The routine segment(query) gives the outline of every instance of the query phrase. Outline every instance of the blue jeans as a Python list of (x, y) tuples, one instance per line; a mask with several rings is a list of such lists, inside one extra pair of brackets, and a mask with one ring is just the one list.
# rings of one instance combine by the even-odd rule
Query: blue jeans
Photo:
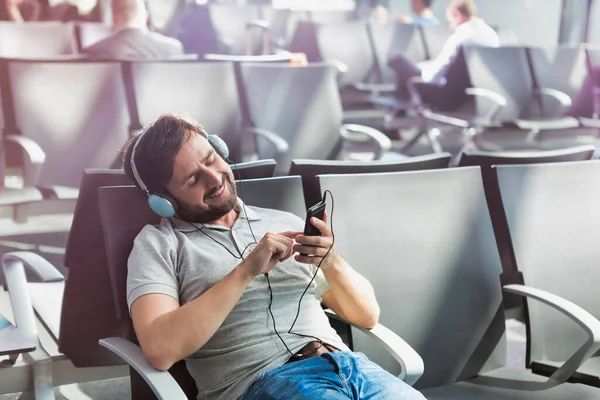
[(373, 399), (382, 400), (424, 400), (424, 396), (410, 386), (372, 362), (363, 353), (345, 352), (324, 353), (324, 354), (301, 361), (289, 363), (277, 368), (262, 372), (259, 377), (237, 400), (299, 399), (352, 399), (369, 400)]

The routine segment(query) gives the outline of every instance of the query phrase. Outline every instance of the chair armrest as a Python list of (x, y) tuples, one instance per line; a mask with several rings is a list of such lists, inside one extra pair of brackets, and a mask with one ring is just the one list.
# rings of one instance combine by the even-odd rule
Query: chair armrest
[(377, 160), (381, 158), (383, 154), (391, 149), (392, 143), (390, 138), (380, 131), (374, 128), (357, 124), (345, 124), (340, 127), (340, 134), (343, 139), (354, 142), (360, 142), (364, 140), (358, 136), (352, 134), (355, 133), (360, 133), (363, 137), (365, 136), (373, 141), (377, 144), (378, 148), (374, 156), (374, 160)]
[(26, 251), (20, 251), (18, 252), (12, 252), (4, 254), (2, 258), (3, 263), (12, 262), (19, 262), (30, 269), (43, 282), (60, 282), (64, 280), (64, 276), (49, 262), (38, 254)]
[(438, 122), (466, 129), (467, 128), (472, 127), (469, 121), (462, 119), (442, 114), (434, 112), (430, 110), (423, 110), (422, 115), (425, 119), (432, 121)]
[(575, 304), (561, 297), (539, 289), (516, 284), (512, 284), (502, 287), (505, 291), (534, 299), (546, 304), (558, 310), (570, 318), (583, 328), (588, 333), (589, 337), (586, 343), (558, 369), (548, 378), (561, 382), (566, 382), (579, 367), (597, 351), (600, 349), (600, 321), (587, 311)]
[(330, 309), (324, 310), (328, 317), (338, 320), (356, 328), (368, 335), (368, 336), (377, 340), (390, 354), (398, 362), (402, 369), (399, 378), (408, 384), (413, 386), (423, 374), (424, 370), (424, 362), (418, 353), (406, 342), (392, 331), (380, 324), (371, 329), (367, 329), (356, 325), (342, 318)]
[(483, 118), (486, 123), (491, 124), (493, 120), (499, 111), (508, 104), (506, 98), (498, 93), (488, 89), (478, 88), (473, 87), (465, 89), (465, 93), (470, 96), (481, 97), (491, 100), (494, 103), (488, 112)]
[(265, 139), (271, 144), (272, 144), (276, 151), (276, 159), (287, 153), (289, 149), (289, 145), (287, 141), (277, 134), (271, 131), (265, 129), (259, 128), (247, 128), (247, 131), (255, 135)]
[(382, 92), (396, 92), (396, 84), (386, 84), (368, 83), (360, 82), (354, 84), (353, 87), (357, 90), (367, 92), (379, 93)]
[(56, 281), (58, 278), (63, 279), (62, 275), (49, 263), (41, 257), (36, 254), (28, 252), (13, 252), (4, 254), (2, 258), (2, 271), (9, 294), (11, 306), (17, 327), (25, 339), (37, 342), (38, 338), (36, 320), (27, 282), (25, 271), (26, 265), (45, 281)]
[(572, 100), (569, 95), (561, 91), (555, 89), (540, 87), (535, 90), (533, 94), (540, 96), (542, 95), (554, 98), (556, 100), (560, 103), (561, 107), (566, 108), (570, 107), (572, 104)]
[(186, 395), (173, 377), (168, 371), (160, 371), (154, 368), (147, 360), (143, 354), (141, 348), (125, 339), (117, 337), (99, 339), (99, 344), (111, 351), (125, 361), (139, 373), (152, 390), (159, 400), (167, 400), (176, 399), (187, 400)]
[(43, 150), (36, 142), (29, 138), (19, 135), (6, 135), (4, 138), (7, 143), (14, 144), (18, 146), (22, 151), (24, 164), (23, 167), (23, 180), (24, 186), (35, 186), (38, 180), (41, 170), (46, 158), (46, 156)]
[(596, 119), (583, 117), (580, 117), (579, 120), (581, 125), (585, 127), (590, 128), (600, 129), (600, 119)]
[(254, 28), (259, 28), (264, 30), (268, 30), (270, 27), (270, 22), (266, 20), (251, 20), (253, 21), (248, 21), (246, 24), (246, 30), (248, 30)]

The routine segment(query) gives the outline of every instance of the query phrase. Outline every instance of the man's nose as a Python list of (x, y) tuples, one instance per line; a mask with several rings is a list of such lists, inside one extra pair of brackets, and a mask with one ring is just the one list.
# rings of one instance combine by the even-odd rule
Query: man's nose
[(209, 167), (206, 171), (206, 175), (207, 183), (208, 183), (210, 187), (222, 185), (222, 181), (221, 174), (215, 170)]

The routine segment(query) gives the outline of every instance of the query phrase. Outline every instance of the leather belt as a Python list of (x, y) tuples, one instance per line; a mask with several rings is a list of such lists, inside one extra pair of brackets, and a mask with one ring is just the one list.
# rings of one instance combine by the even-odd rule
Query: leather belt
[(304, 360), (312, 357), (319, 356), (327, 352), (333, 352), (337, 351), (337, 349), (325, 343), (317, 341), (311, 341), (293, 355), (286, 363)]

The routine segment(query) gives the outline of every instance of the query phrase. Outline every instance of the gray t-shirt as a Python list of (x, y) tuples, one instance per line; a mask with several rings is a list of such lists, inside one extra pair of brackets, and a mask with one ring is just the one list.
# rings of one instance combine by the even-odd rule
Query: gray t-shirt
[[(240, 214), (232, 228), (204, 224), (206, 235), (187, 222), (176, 219), (163, 219), (158, 226), (146, 226), (136, 238), (128, 263), (127, 293), (129, 307), (139, 297), (153, 292), (172, 296), (183, 305), (197, 298), (232, 271), (242, 261), (233, 257), (229, 252), (238, 255), (249, 244), (254, 242), (249, 224), (258, 242), (267, 232), (282, 232), (292, 230), (303, 230), (303, 221), (295, 215), (280, 211), (247, 206)], [(291, 357), (275, 333), (271, 317), (268, 311), (269, 293), (266, 276), (260, 274), (250, 282), (239, 301), (214, 335), (205, 345), (186, 359), (188, 371), (195, 380), (199, 392), (198, 399), (236, 399), (263, 371), (283, 365)], [(293, 353), (314, 339), (287, 333), (296, 314), (299, 298), (315, 273), (315, 266), (298, 263), (293, 257), (278, 265), (268, 273), (273, 293), (272, 310), (278, 332)], [(292, 332), (314, 336), (344, 351), (349, 351), (330, 324), (321, 306), (322, 296), (330, 288), (320, 270), (302, 300), (300, 314)], [(244, 253), (245, 257), (253, 246)]]

